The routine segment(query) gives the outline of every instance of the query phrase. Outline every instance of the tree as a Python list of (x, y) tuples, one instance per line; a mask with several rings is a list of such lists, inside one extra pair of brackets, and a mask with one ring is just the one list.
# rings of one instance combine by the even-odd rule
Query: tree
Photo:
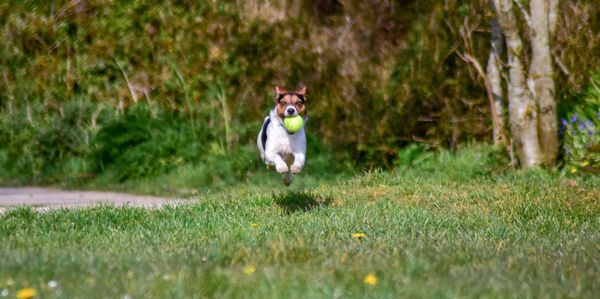
[[(503, 56), (504, 48), (503, 36), (497, 19), (494, 15), (490, 20), (491, 30), (491, 46), (487, 68), (487, 77), (489, 81), (496, 113), (498, 119), (498, 123), (494, 123), (493, 130), (493, 140), (495, 145), (498, 145), (501, 141), (501, 134), (503, 133), (506, 121), (505, 122), (504, 109), (504, 94), (502, 86), (501, 66), (500, 61), (501, 57)], [(492, 1), (490, 0), (490, 5), (493, 13), (495, 13), (496, 9)]]
[[(555, 28), (550, 28), (549, 17), (550, 13), (548, 0), (530, 0), (532, 42), (531, 40), (532, 51), (532, 60), (530, 68), (530, 79), (533, 84), (533, 95), (538, 107), (539, 134), (542, 153), (542, 159), (545, 165), (554, 165), (559, 147), (557, 129), (557, 118), (555, 98), (555, 87), (554, 83), (552, 62), (549, 43), (550, 37), (550, 32), (555, 31), (556, 23), (555, 17), (552, 26)], [(553, 0), (555, 6), (558, 1)]]
[[(556, 21), (557, 0), (530, 0), (530, 6), (531, 16), (521, 7), (523, 13), (531, 34), (531, 62), (527, 76), (525, 72), (524, 61), (523, 39), (519, 31), (520, 25), (516, 15), (516, 9), (512, 0), (493, 0), (499, 25), (506, 40), (507, 52), (508, 82), (508, 107), (510, 128), (521, 165), (524, 168), (545, 164), (554, 165), (558, 151), (557, 121), (552, 64), (550, 50), (550, 34), (555, 31)], [(491, 73), (488, 64), (488, 78)]]

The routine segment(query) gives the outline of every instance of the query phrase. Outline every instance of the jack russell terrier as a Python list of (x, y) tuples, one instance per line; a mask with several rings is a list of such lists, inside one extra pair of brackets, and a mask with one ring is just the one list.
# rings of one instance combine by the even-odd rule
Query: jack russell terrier
[[(289, 92), (281, 87), (276, 87), (276, 91), (275, 106), (264, 120), (261, 131), (258, 133), (257, 144), (262, 159), (266, 164), (268, 168), (275, 167), (278, 173), (282, 174), (282, 178), (285, 185), (288, 186), (292, 183), (292, 173), (296, 174), (300, 174), (305, 162), (306, 148), (306, 138), (304, 128), (307, 119), (305, 103), (306, 86), (294, 92)], [(287, 130), (284, 124), (285, 117), (293, 117), (299, 115), (303, 118), (302, 127), (297, 131), (292, 133)]]

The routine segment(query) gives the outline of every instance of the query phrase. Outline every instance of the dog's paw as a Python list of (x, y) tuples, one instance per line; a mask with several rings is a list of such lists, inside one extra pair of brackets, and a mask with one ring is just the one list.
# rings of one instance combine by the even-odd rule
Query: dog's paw
[(277, 172), (283, 174), (283, 173), (287, 173), (289, 170), (288, 166), (284, 164), (282, 165), (277, 165), (276, 168)]
[(292, 173), (296, 174), (300, 174), (302, 170), (301, 166), (299, 165), (292, 165), (291, 168)]

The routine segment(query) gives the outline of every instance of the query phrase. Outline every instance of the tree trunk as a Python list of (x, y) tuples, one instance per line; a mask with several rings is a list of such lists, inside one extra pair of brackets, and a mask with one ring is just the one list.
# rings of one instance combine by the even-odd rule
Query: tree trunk
[(509, 119), (513, 140), (515, 140), (518, 155), (522, 167), (525, 168), (539, 165), (541, 162), (541, 152), (538, 139), (537, 120), (537, 106), (527, 88), (522, 60), (523, 52), (523, 43), (519, 34), (516, 17), (514, 13), (512, 0), (494, 0), (497, 10), (498, 20), (506, 38), (508, 54), (509, 79), (508, 86), (509, 114)]
[[(555, 31), (549, 26), (550, 15), (549, 0), (530, 0), (532, 40), (531, 39), (532, 53), (532, 60), (530, 68), (530, 79), (533, 83), (533, 88), (532, 92), (538, 106), (539, 132), (543, 163), (549, 166), (554, 166), (559, 149), (556, 104), (554, 96), (555, 94), (555, 87), (553, 77), (553, 72), (552, 61), (549, 43), (550, 33)], [(553, 10), (553, 26), (556, 26), (556, 6)]]
[[(494, 104), (498, 120), (498, 124), (494, 124), (493, 129), (493, 139), (494, 145), (498, 145), (501, 141), (501, 135), (504, 130), (505, 124), (506, 124), (504, 110), (504, 95), (502, 85), (502, 80), (500, 63), (500, 59), (503, 54), (503, 50), (504, 46), (502, 33), (497, 18), (492, 17), (490, 22), (491, 24), (491, 34), (492, 46), (491, 48), (486, 71), (489, 82), (490, 83), (494, 99)], [(492, 0), (490, 0), (490, 4), (492, 12), (497, 12)]]

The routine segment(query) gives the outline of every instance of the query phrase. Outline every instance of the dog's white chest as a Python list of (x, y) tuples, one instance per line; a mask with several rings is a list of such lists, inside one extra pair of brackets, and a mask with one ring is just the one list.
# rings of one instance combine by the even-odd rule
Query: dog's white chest
[(306, 142), (300, 137), (304, 137), (304, 133), (303, 129), (299, 131), (292, 135), (289, 134), (279, 126), (269, 126), (268, 134), (267, 147), (274, 151), (278, 153), (285, 154), (293, 153), (295, 150), (300, 149), (301, 144)]

